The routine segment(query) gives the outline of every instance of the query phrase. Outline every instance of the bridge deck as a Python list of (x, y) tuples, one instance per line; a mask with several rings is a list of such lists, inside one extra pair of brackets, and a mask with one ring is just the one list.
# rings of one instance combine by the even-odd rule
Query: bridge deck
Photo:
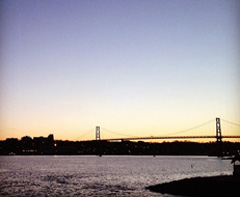
[[(123, 138), (119, 138), (105, 139), (103, 140), (110, 141), (123, 141), (138, 140), (142, 140), (159, 139), (193, 139), (200, 138), (198, 139), (205, 138), (215, 138), (216, 140), (216, 136), (155, 136), (157, 137), (152, 136), (150, 137), (139, 137)], [(222, 136), (222, 138), (240, 138), (240, 136)]]

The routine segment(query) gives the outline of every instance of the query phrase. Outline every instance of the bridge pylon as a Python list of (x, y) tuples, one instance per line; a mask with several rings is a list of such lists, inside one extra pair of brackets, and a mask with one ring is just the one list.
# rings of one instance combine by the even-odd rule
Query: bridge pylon
[(100, 131), (100, 126), (96, 126), (96, 140), (101, 140)]
[(222, 142), (221, 126), (220, 119), (220, 118), (216, 118), (216, 141), (218, 142)]

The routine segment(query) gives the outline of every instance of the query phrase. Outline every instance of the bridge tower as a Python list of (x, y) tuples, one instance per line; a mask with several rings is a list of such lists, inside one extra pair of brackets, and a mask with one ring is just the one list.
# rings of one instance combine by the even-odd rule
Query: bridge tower
[(220, 118), (216, 118), (216, 138), (217, 142), (222, 142), (221, 126), (220, 119)]
[(96, 140), (101, 140), (100, 133), (100, 126), (96, 126)]

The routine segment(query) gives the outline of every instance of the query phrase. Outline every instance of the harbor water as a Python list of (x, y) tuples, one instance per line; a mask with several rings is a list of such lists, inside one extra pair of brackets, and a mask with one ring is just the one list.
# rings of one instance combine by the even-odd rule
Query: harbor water
[(232, 166), (229, 160), (223, 160), (217, 157), (197, 156), (106, 156), (99, 157), (97, 156), (0, 156), (0, 196), (169, 196), (150, 192), (144, 188), (148, 186), (180, 179), (194, 177), (220, 175), (227, 175), (232, 173)]

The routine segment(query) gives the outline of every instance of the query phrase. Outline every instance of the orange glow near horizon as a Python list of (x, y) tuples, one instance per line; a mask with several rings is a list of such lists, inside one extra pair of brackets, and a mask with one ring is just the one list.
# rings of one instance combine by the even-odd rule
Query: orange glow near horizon
[[(162, 136), (216, 136), (216, 125), (215, 118), (208, 121), (198, 122), (200, 121), (195, 120), (192, 122), (184, 120), (186, 121), (181, 122), (178, 118), (175, 125), (168, 121), (161, 121), (161, 122), (157, 119), (149, 119), (144, 122), (139, 120), (136, 121), (136, 122), (128, 120), (129, 116), (124, 116), (127, 117), (118, 123), (115, 122), (105, 121), (106, 116), (100, 123), (101, 132), (101, 139), (118, 138), (139, 137)], [(78, 141), (85, 140), (95, 140), (95, 128), (96, 126), (91, 123), (86, 121), (80, 128), (77, 120), (72, 119), (68, 118), (64, 121), (64, 117), (61, 118), (61, 125), (55, 118), (55, 121), (51, 121), (48, 119), (40, 119), (38, 124), (33, 118), (31, 124), (26, 125), (19, 121), (14, 121), (16, 122), (15, 127), (9, 129), (8, 126), (12, 122), (2, 122), (5, 123), (1, 125), (1, 131), (8, 131), (6, 132), (0, 132), (0, 139), (4, 140), (7, 138), (16, 138), (20, 139), (24, 136), (36, 137), (41, 136), (47, 136), (50, 134), (54, 135), (55, 139), (66, 140)], [(226, 121), (223, 118), (221, 121), (222, 135), (225, 136), (235, 135), (240, 135), (240, 127), (238, 124)], [(191, 141), (204, 141), (202, 142), (210, 141), (214, 141), (214, 139), (185, 139)], [(222, 139), (225, 141), (240, 141), (237, 139)], [(107, 129), (101, 125), (107, 125), (112, 129)], [(125, 124), (120, 123), (126, 120)], [(141, 122), (138, 125), (137, 122), (139, 121)], [(96, 120), (92, 122), (99, 122)], [(167, 141), (172, 141), (170, 140), (164, 140)], [(178, 139), (179, 141), (182, 139)]]

